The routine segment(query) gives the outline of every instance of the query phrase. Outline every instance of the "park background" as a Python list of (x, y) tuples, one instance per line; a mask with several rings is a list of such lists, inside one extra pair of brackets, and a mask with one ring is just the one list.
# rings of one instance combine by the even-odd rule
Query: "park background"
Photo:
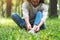
[(11, 15), (12, 13), (16, 13), (22, 17), (22, 13), (21, 6), (22, 8), (22, 3), (26, 1), (27, 0), (0, 0), (0, 40), (60, 40), (60, 0), (45, 0), (45, 2), (49, 7), (49, 13), (48, 17), (46, 21), (46, 26), (47, 26), (45, 30), (42, 30), (34, 35), (28, 33), (27, 31), (20, 29), (20, 27), (18, 27), (18, 25), (11, 19)]

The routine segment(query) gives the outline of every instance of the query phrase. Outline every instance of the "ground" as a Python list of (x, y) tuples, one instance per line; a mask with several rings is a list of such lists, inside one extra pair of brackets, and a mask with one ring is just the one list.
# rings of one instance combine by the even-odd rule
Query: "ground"
[(0, 18), (0, 40), (60, 40), (60, 18), (51, 18), (53, 19), (49, 18), (48, 18), (46, 22), (46, 26), (47, 26), (45, 30), (41, 30), (37, 33), (33, 35), (24, 30), (20, 29), (21, 28), (17, 26), (14, 21), (10, 18)]

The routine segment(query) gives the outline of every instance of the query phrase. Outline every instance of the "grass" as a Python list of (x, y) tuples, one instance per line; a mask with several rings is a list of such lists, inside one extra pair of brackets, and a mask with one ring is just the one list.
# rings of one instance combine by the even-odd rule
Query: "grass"
[(4, 18), (0, 18), (0, 40), (60, 40), (60, 18), (56, 18), (52, 19), (49, 18), (48, 20), (47, 18), (46, 25), (47, 26), (45, 30), (42, 30), (37, 33), (34, 35), (30, 34), (26, 31), (21, 29), (14, 23), (12, 19), (8, 18), (9, 19)]

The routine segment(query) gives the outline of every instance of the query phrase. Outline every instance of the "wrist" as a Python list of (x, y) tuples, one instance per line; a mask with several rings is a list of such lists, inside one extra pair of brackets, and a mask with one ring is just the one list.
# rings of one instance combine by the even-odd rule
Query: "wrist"
[(40, 25), (37, 26), (40, 28)]
[(28, 25), (32, 25), (29, 23), (25, 24)]

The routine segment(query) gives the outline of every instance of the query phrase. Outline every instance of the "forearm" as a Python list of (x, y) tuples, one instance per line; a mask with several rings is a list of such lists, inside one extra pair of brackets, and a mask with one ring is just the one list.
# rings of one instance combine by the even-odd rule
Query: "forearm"
[(32, 30), (31, 25), (29, 21), (29, 18), (27, 17), (25, 18), (26, 26), (27, 30), (31, 30), (31, 28)]
[(29, 18), (30, 17), (26, 17), (25, 19), (24, 17), (26, 24), (26, 25), (30, 25)]
[(38, 25), (39, 29), (44, 23), (44, 21), (42, 19), (41, 21)]

